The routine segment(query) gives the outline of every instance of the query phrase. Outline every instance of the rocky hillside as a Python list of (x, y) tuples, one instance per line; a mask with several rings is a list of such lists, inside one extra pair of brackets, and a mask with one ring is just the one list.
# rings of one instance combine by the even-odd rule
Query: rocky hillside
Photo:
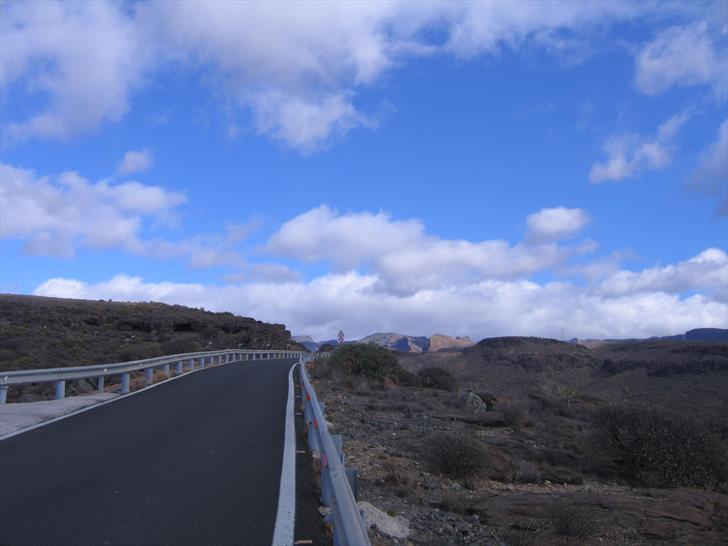
[(288, 347), (302, 349), (291, 337), (284, 325), (266, 323), (228, 313), (216, 313), (181, 306), (156, 303), (128, 303), (63, 299), (14, 295), (0, 295), (0, 370), (26, 369), (73, 366), (96, 363), (110, 363), (185, 352), (236, 347), (284, 349)]
[(585, 346), (546, 339), (509, 337), (486, 339), (462, 352), (446, 352), (411, 354), (399, 354), (399, 360), (403, 366), (413, 372), (430, 367), (440, 367), (453, 373), (464, 383), (479, 391), (496, 392), (517, 399), (542, 388), (575, 392), (609, 401), (647, 403), (670, 408), (680, 407), (698, 419), (716, 421), (728, 411), (728, 346), (727, 342), (651, 340), (603, 344), (591, 349)]
[(473, 341), (467, 336), (461, 337), (453, 337), (440, 334), (433, 334), (429, 339), (428, 352), (435, 352), (445, 350), (460, 350), (465, 349), (474, 345)]
[[(347, 463), (359, 470), (359, 498), (382, 510), (384, 523), (372, 531), (373, 544), (451, 545), (458, 546), (550, 545), (557, 546), (724, 544), (728, 526), (728, 496), (723, 473), (710, 483), (677, 487), (653, 478), (699, 460), (703, 453), (717, 454), (712, 460), (716, 465), (728, 444), (728, 367), (727, 344), (647, 341), (606, 348), (607, 353), (549, 339), (527, 338), (488, 338), (463, 352), (398, 353), (399, 363), (414, 372), (435, 366), (449, 370), (457, 377), (457, 387), (440, 390), (402, 374), (399, 384), (360, 377), (340, 377), (314, 365), (316, 388), (334, 432), (345, 434)], [(628, 447), (623, 452), (605, 431), (605, 418), (633, 405), (639, 403), (632, 428), (617, 420)], [(668, 452), (671, 463), (648, 466)], [(705, 450), (690, 442), (703, 438)], [(642, 474), (633, 470), (645, 464)]]
[(363, 338), (358, 342), (363, 343), (373, 343), (394, 350), (404, 352), (413, 352), (417, 353), (427, 351), (429, 343), (428, 338), (423, 336), (412, 336), (389, 332), (391, 333), (376, 333)]

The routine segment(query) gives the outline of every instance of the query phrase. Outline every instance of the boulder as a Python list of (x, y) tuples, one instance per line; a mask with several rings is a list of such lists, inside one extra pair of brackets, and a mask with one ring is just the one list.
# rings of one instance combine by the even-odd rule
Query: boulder
[(365, 522), (368, 527), (373, 527), (382, 534), (391, 538), (402, 540), (407, 538), (411, 533), (408, 520), (401, 516), (392, 517), (368, 502), (362, 501), (357, 504), (359, 508), (364, 514)]
[(486, 411), (486, 406), (483, 400), (476, 394), (471, 391), (459, 398), (459, 404), (460, 408), (472, 413), (477, 414), (482, 411)]

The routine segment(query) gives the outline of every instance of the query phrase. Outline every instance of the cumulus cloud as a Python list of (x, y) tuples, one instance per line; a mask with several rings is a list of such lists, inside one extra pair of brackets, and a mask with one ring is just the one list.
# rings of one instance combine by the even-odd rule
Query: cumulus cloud
[(692, 258), (673, 265), (649, 268), (637, 272), (622, 270), (615, 272), (602, 282), (600, 288), (602, 293), (611, 296), (618, 296), (632, 294), (640, 292), (661, 292), (677, 294), (693, 291), (700, 291), (706, 294), (715, 296), (718, 300), (728, 304), (728, 256), (725, 251), (715, 248), (709, 248)]
[(118, 174), (126, 175), (146, 171), (152, 166), (154, 160), (152, 152), (148, 150), (133, 150), (125, 153), (117, 168)]
[(93, 2), (15, 2), (2, 4), (0, 70), (4, 91), (35, 99), (43, 105), (32, 116), (8, 123), (8, 133), (17, 138), (41, 137), (64, 138), (92, 130), (103, 122), (119, 120), (129, 108), (131, 94), (168, 66), (203, 74), (214, 92), (252, 118), (256, 131), (309, 154), (356, 127), (376, 127), (376, 119), (355, 106), (357, 90), (378, 83), (387, 72), (413, 58), (442, 54), (467, 58), (530, 46), (571, 55), (591, 32), (617, 21), (630, 19), (650, 10), (638, 3), (553, 1), (523, 2), (373, 2), (341, 3), (306, 2), (272, 3), (236, 2), (144, 2), (132, 4), (100, 0)]
[(644, 138), (632, 133), (615, 135), (606, 140), (604, 150), (608, 157), (605, 162), (594, 164), (591, 169), (589, 178), (591, 183), (599, 183), (607, 181), (618, 181), (635, 176), (645, 170), (666, 168), (671, 162), (673, 153), (673, 141), (677, 133), (684, 123), (688, 121), (691, 114), (684, 112), (675, 115), (659, 126), (657, 133), (652, 139)]
[(32, 254), (71, 256), (79, 244), (97, 249), (118, 248), (138, 253), (143, 246), (138, 236), (144, 217), (163, 218), (186, 199), (184, 195), (155, 186), (147, 186), (134, 182), (112, 185), (104, 181), (93, 184), (74, 172), (66, 172), (55, 178), (37, 177), (33, 171), (2, 164), (0, 168), (0, 192), (3, 210), (0, 220), (0, 233), (3, 238), (17, 238), (26, 240), (25, 250)]
[(471, 241), (441, 239), (426, 233), (424, 226), (419, 220), (395, 220), (387, 213), (354, 212), (340, 213), (324, 205), (289, 220), (271, 236), (265, 248), (267, 252), (308, 262), (324, 261), (331, 263), (340, 271), (365, 267), (380, 274), (376, 288), (396, 293), (411, 293), (419, 290), (440, 288), (486, 278), (511, 278), (522, 277), (562, 263), (573, 250), (548, 242), (534, 242), (535, 244), (513, 244), (500, 240)]
[(10, 84), (15, 84), (12, 90), (43, 104), (41, 108), (26, 119), (11, 121), (5, 128), (9, 137), (18, 140), (34, 137), (62, 139), (89, 131), (106, 121), (117, 121), (128, 111), (130, 94), (140, 84), (144, 69), (149, 63), (149, 50), (144, 48), (137, 27), (121, 4), (102, 1), (89, 2), (25, 2), (3, 3), (0, 7), (0, 33), (3, 37), (0, 52), (0, 83), (7, 94)]
[(719, 201), (716, 210), (717, 215), (722, 216), (728, 215), (728, 118), (719, 126), (717, 139), (700, 154), (697, 166), (689, 180), (690, 187), (699, 192), (715, 197)]
[(635, 80), (638, 88), (646, 94), (653, 95), (663, 92), (675, 85), (686, 86), (702, 84), (711, 86), (717, 95), (725, 96), (728, 74), (726, 67), (725, 28), (715, 32), (703, 21), (686, 26), (675, 26), (661, 33), (651, 42), (644, 47), (636, 59)]
[(149, 283), (138, 277), (120, 275), (96, 284), (88, 284), (75, 279), (51, 278), (36, 288), (35, 295), (131, 301), (161, 301), (220, 311), (229, 311), (271, 322), (284, 323), (295, 333), (305, 333), (320, 339), (330, 338), (341, 328), (353, 339), (378, 331), (409, 331), (427, 335), (438, 330), (478, 338), (500, 335), (533, 335), (559, 338), (562, 332), (568, 337), (642, 337), (679, 333), (698, 326), (728, 327), (728, 304), (698, 295), (688, 297), (653, 289), (612, 296), (569, 283), (540, 284), (523, 280), (488, 280), (445, 289), (423, 290), (402, 296), (376, 291), (377, 276), (349, 272), (344, 274), (328, 274), (307, 282), (295, 281), (283, 283), (260, 282), (219, 286), (197, 284)]
[(582, 209), (577, 208), (573, 209), (562, 207), (545, 208), (536, 213), (529, 215), (527, 219), (528, 230), (527, 239), (534, 242), (554, 241), (572, 237), (578, 233), (590, 220), (589, 215)]

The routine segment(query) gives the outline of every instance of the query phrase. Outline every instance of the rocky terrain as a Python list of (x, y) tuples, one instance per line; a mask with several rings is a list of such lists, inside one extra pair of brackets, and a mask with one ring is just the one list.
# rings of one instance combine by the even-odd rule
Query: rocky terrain
[[(445, 351), (455, 351), (462, 350), (473, 345), (472, 340), (466, 336), (462, 337), (453, 337), (440, 334), (434, 334), (428, 338), (423, 336), (413, 336), (390, 332), (391, 333), (377, 333), (366, 336), (355, 343), (373, 343), (397, 352), (414, 353)], [(338, 345), (337, 339), (315, 342), (311, 336), (293, 336), (293, 339), (304, 346), (310, 351), (314, 352), (326, 345), (334, 347)], [(344, 343), (353, 343), (349, 341)]]
[[(404, 539), (373, 530), (374, 544), (451, 545), (676, 545), (723, 545), (728, 534), (728, 486), (657, 488), (628, 480), (621, 469), (624, 463), (603, 447), (594, 416), (614, 403), (650, 403), (705, 422), (726, 451), (728, 396), (728, 344), (664, 342), (602, 352), (562, 342), (529, 338), (501, 338), (485, 340), (462, 353), (399, 354), (399, 363), (413, 373), (435, 366), (452, 371), (459, 383), (452, 391), (363, 378), (326, 373), (325, 367), (312, 370), (319, 398), (326, 402), (327, 417), (336, 432), (343, 434), (348, 464), (360, 470), (359, 498), (381, 509), (410, 531)], [(474, 439), (486, 450), (482, 466), (474, 476), (455, 477), (432, 465), (432, 446), (439, 436)], [(666, 361), (670, 374), (650, 375), (654, 361)], [(614, 362), (623, 362), (619, 354), (632, 364), (614, 372)], [(671, 357), (684, 363), (682, 371), (675, 373)], [(696, 363), (695, 373), (688, 371), (690, 362)], [(718, 364), (703, 365), (705, 359)]]
[(466, 336), (462, 337), (453, 337), (440, 334), (433, 334), (429, 339), (428, 352), (435, 352), (445, 350), (459, 350), (468, 348), (474, 344), (470, 338)]
[(394, 333), (375, 333), (361, 339), (358, 343), (373, 343), (394, 350), (405, 352), (413, 352), (417, 353), (427, 351), (429, 344), (429, 338), (422, 336), (413, 336)]
[[(283, 349), (287, 348), (304, 349), (292, 340), (284, 325), (268, 324), (249, 318), (160, 303), (128, 303), (79, 300), (13, 295), (0, 295), (0, 371), (73, 366), (97, 363), (114, 363), (163, 355), (234, 347)], [(9, 395), (11, 399), (24, 395), (50, 396), (52, 385), (11, 389)], [(68, 393), (73, 394), (78, 386), (72, 383)]]

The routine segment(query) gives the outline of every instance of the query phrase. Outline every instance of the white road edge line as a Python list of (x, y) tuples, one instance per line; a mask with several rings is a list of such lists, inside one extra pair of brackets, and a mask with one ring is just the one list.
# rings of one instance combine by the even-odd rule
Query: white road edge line
[(296, 500), (296, 458), (295, 454), (296, 448), (295, 422), (293, 417), (294, 403), (294, 394), (293, 371), (298, 364), (294, 364), (289, 370), (288, 381), (288, 396), (286, 410), (284, 444), (277, 512), (273, 537), (272, 546), (291, 546), (294, 541), (295, 514)]
[(21, 434), (56, 422), (100, 407), (115, 402), (122, 400), (168, 383), (172, 381), (186, 377), (194, 373), (223, 366), (240, 362), (248, 362), (245, 360), (240, 360), (216, 365), (209, 365), (204, 368), (198, 368), (185, 372), (181, 375), (177, 375), (138, 390), (126, 394), (122, 394), (112, 399), (78, 409), (74, 411), (37, 424), (26, 427), (12, 433), (0, 436), (0, 442)]

